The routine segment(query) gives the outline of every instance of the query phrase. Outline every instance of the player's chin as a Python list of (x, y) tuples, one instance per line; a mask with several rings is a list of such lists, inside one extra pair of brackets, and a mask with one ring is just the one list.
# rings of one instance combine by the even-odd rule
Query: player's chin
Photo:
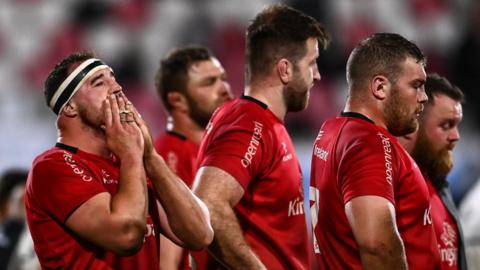
[(418, 129), (419, 125), (419, 122), (417, 118), (413, 118), (411, 122), (410, 129), (410, 133), (414, 132)]
[(233, 98), (229, 96), (226, 96), (222, 98), (218, 101), (220, 102), (217, 102), (219, 106), (224, 104), (225, 103), (230, 101), (234, 99)]
[(412, 118), (411, 121), (407, 122), (403, 129), (404, 130), (401, 130), (400, 134), (395, 136), (405, 136), (410, 134), (414, 132), (418, 129), (419, 125), (417, 118)]

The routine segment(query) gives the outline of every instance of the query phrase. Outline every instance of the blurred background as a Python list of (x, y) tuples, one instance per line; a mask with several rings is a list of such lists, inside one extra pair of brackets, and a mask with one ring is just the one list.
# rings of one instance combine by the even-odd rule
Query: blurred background
[[(20, 0), (1, 0), (0, 5), (0, 174), (8, 168), (15, 167), (29, 168), (35, 156), (54, 145), (56, 140), (55, 116), (46, 106), (43, 95), (43, 83), (48, 73), (57, 62), (74, 51), (92, 49), (115, 70), (117, 79), (150, 125), (154, 136), (164, 130), (166, 114), (155, 91), (153, 79), (161, 58), (173, 47), (195, 44), (208, 46), (220, 60), (226, 69), (230, 83), (236, 95), (242, 94), (244, 83), (244, 35), (246, 27), (255, 15), (266, 5), (280, 1), (256, 0), (203, 0), (98, 0), (94, 1)], [(449, 178), (455, 199), (458, 203), (480, 174), (479, 107), (480, 63), (480, 2), (475, 0), (332, 0), (312, 1), (284, 1), (322, 22), (334, 38), (329, 49), (321, 53), (319, 64), (322, 80), (312, 90), (309, 108), (303, 112), (288, 115), (286, 123), (293, 136), (306, 181), (310, 170), (311, 146), (320, 126), (326, 118), (340, 114), (346, 95), (345, 63), (349, 53), (358, 41), (375, 32), (387, 31), (400, 33), (420, 46), (428, 58), (427, 72), (436, 72), (448, 78), (466, 92), (467, 102), (464, 106), (464, 120), (461, 126), (461, 139), (455, 151), (455, 167)]]

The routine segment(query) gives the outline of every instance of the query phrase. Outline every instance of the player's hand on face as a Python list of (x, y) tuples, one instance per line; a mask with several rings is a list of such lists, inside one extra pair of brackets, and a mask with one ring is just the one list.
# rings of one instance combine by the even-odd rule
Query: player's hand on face
[(110, 150), (121, 159), (126, 155), (142, 155), (144, 150), (144, 142), (141, 130), (135, 121), (134, 112), (128, 110), (126, 100), (122, 95), (124, 94), (111, 94), (103, 103), (103, 109), (105, 120), (105, 131), (107, 143)]
[(136, 125), (137, 124), (141, 131), (143, 136), (144, 142), (144, 157), (146, 158), (153, 153), (154, 149), (153, 139), (152, 138), (150, 130), (144, 119), (141, 116), (138, 111), (135, 107), (126, 97), (122, 92), (122, 96), (126, 102), (127, 109), (133, 112), (133, 116), (135, 120)]

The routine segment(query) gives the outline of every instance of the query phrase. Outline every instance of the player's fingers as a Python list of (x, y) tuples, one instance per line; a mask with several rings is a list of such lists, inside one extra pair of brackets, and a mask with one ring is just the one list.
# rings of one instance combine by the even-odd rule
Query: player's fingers
[(142, 122), (142, 118), (140, 114), (134, 105), (127, 99), (126, 100), (126, 104), (129, 111), (133, 112), (133, 117), (135, 121), (138, 125), (140, 125), (144, 122)]
[(120, 113), (128, 111), (128, 109), (126, 107), (126, 103), (124, 95), (121, 91), (116, 94), (116, 95), (119, 111), (120, 109)]
[(104, 112), (105, 125), (106, 127), (110, 127), (112, 124), (112, 112), (110, 104), (111, 103), (109, 99), (110, 98), (108, 98), (104, 100), (102, 104), (103, 114)]
[(120, 115), (120, 110), (118, 106), (116, 94), (111, 94), (109, 97), (111, 111), (112, 119), (112, 124), (120, 124), (121, 122), (121, 117), (125, 117)]

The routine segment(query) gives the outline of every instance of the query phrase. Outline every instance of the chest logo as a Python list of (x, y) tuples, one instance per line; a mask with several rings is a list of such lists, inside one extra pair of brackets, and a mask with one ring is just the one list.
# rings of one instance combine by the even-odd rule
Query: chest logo
[(431, 207), (429, 206), (426, 210), (425, 208), (423, 223), (424, 226), (429, 225), (431, 225), (432, 224), (432, 220), (430, 212), (431, 211)]
[(304, 213), (304, 203), (302, 198), (300, 196), (289, 202), (288, 215), (288, 217), (293, 216), (299, 215), (303, 215)]
[(446, 222), (443, 222), (443, 232), (441, 236), (441, 239), (445, 245), (445, 246), (449, 247), (453, 247), (455, 246), (454, 244), (456, 241), (456, 233), (452, 226)]
[(113, 178), (108, 172), (102, 169), (102, 171), (101, 169), (103, 182), (105, 184), (118, 184), (118, 180), (114, 179)]
[(242, 157), (241, 163), (244, 168), (247, 168), (251, 163), (253, 158), (257, 152), (257, 149), (260, 143), (262, 136), (263, 124), (259, 122), (255, 121), (253, 121), (254, 125), (252, 136), (250, 140), (249, 144), (243, 158)]
[(444, 245), (438, 244), (440, 250), (441, 258), (442, 262), (447, 264), (451, 267), (457, 265), (457, 258), (458, 250), (456, 246), (457, 238), (457, 234), (455, 229), (447, 222), (443, 222), (443, 232), (440, 237), (440, 238)]
[(79, 167), (75, 160), (73, 158), (72, 154), (68, 153), (69, 152), (64, 151), (63, 157), (65, 161), (65, 164), (69, 166), (72, 170), (73, 173), (80, 176), (83, 181), (88, 182), (92, 181), (93, 179), (89, 174)]

